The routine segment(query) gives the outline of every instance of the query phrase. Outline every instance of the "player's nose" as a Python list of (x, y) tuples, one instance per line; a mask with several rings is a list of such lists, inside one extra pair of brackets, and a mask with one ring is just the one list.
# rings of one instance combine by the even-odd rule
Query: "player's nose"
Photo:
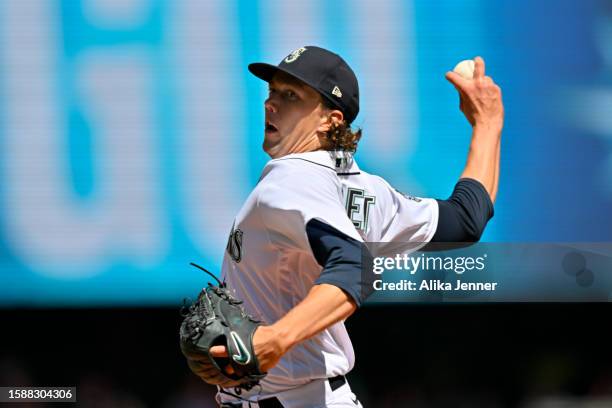
[(265, 110), (268, 112), (274, 113), (277, 112), (277, 108), (276, 104), (272, 99), (272, 97), (268, 97), (264, 103)]

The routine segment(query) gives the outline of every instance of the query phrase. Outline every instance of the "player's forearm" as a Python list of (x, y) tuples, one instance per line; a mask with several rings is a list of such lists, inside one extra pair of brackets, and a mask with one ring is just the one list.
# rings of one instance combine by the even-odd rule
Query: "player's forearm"
[(472, 137), (466, 165), (460, 178), (471, 178), (479, 181), (485, 188), (494, 203), (497, 193), (499, 173), (500, 150), (502, 123), (491, 123), (493, 124), (482, 125), (476, 124), (473, 129)]
[(355, 311), (357, 307), (353, 299), (340, 288), (329, 284), (321, 284), (313, 286), (306, 298), (288, 312), (285, 316), (271, 326), (278, 334), (283, 343), (283, 347), (287, 350), (303, 341), (308, 339), (334, 324), (349, 317)]
[(496, 198), (497, 194), (499, 181), (500, 163), (501, 141), (498, 144), (496, 155), (496, 159), (495, 178), (494, 176), (495, 181), (494, 188), (492, 194), (492, 198)]

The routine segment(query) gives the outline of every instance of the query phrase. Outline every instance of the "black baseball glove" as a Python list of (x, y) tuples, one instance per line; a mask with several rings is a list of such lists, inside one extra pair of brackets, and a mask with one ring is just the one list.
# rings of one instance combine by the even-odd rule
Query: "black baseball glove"
[[(260, 322), (249, 316), (241, 305), (242, 302), (234, 298), (229, 292), (228, 288), (207, 270), (195, 264), (190, 264), (208, 273), (217, 280), (219, 286), (210, 284), (201, 291), (196, 302), (189, 306), (184, 313), (184, 319), (180, 328), (180, 347), (187, 360), (190, 369), (203, 380), (209, 384), (218, 385), (224, 388), (235, 387), (249, 389), (256, 385), (266, 374), (261, 371), (253, 347), (253, 335)], [(210, 348), (217, 345), (224, 345), (229, 353), (227, 358), (211, 357)], [(234, 371), (233, 375), (226, 373), (224, 368), (230, 364)]]

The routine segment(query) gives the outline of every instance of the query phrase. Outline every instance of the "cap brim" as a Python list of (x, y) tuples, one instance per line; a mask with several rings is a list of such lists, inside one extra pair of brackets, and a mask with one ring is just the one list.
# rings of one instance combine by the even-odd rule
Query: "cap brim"
[(254, 75), (259, 78), (267, 82), (271, 81), (275, 74), (282, 72), (302, 82), (307, 85), (316, 89), (316, 86), (303, 78), (289, 71), (274, 65), (269, 64), (265, 63), (252, 63), (248, 65), (249, 71)]
[(281, 70), (277, 66), (265, 63), (252, 63), (248, 65), (248, 69), (252, 74), (261, 79), (267, 82), (269, 82), (276, 73)]

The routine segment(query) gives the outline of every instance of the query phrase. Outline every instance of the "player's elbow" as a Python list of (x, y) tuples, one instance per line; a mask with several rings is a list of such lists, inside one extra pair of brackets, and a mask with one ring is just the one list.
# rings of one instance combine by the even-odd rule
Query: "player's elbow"
[(488, 220), (481, 220), (483, 219), (478, 220), (470, 219), (469, 225), (466, 225), (463, 232), (464, 242), (468, 242), (473, 243), (480, 241), (486, 227)]
[(436, 231), (431, 242), (461, 242), (472, 243), (477, 242), (481, 239), (488, 222), (493, 215), (493, 204), (486, 190), (478, 181), (471, 179), (461, 179), (457, 184), (450, 198), (446, 200), (437, 200), (438, 206), (438, 223)]

